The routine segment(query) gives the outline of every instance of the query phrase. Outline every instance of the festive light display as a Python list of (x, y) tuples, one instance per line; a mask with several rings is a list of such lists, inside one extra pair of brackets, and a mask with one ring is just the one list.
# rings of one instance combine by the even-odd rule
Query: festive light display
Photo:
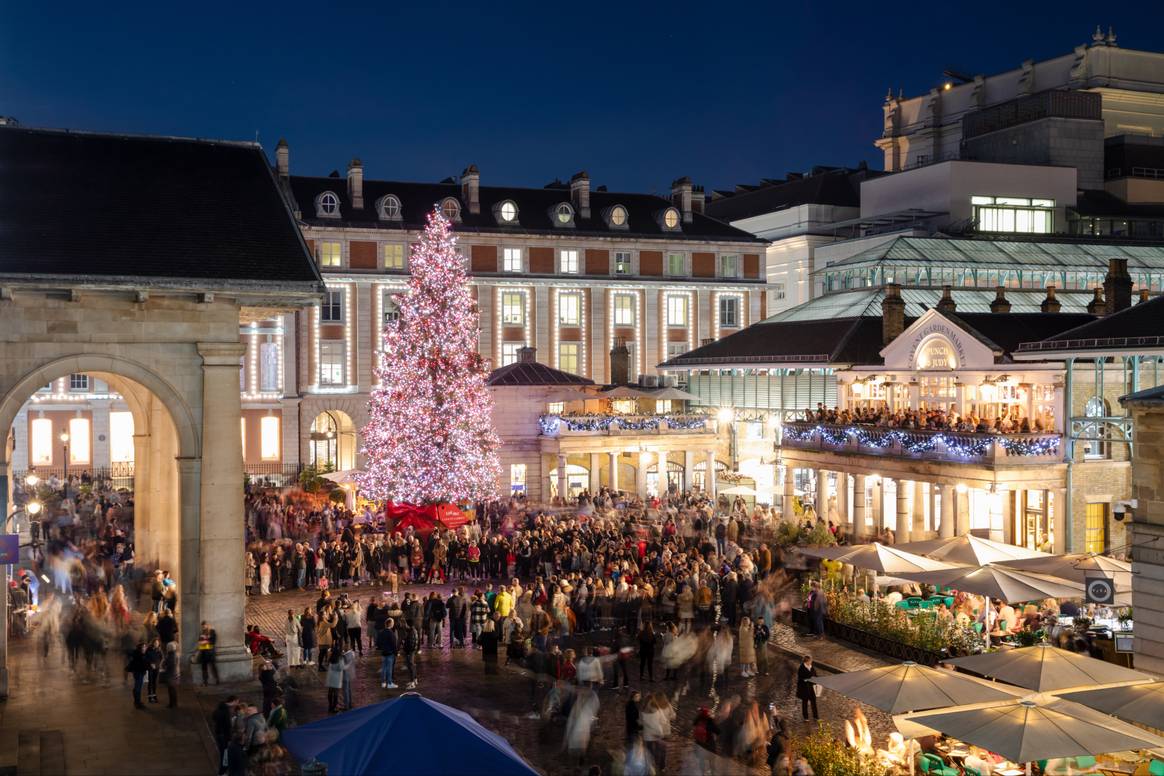
[(657, 431), (661, 424), (672, 430), (701, 430), (706, 427), (707, 417), (694, 415), (632, 417), (605, 415), (565, 416), (557, 415), (544, 415), (539, 418), (539, 429), (542, 436), (558, 436), (563, 425), (568, 431), (577, 432), (600, 431), (606, 432), (612, 429), (628, 431)]
[(1058, 454), (1060, 443), (1059, 436), (1015, 437), (1000, 435), (963, 433), (927, 432), (854, 426), (844, 427), (823, 424), (811, 425), (788, 424), (783, 427), (782, 438), (787, 443), (811, 443), (814, 437), (830, 447), (844, 447), (854, 438), (860, 447), (887, 450), (897, 445), (903, 452), (914, 455), (933, 452), (941, 446), (946, 454), (962, 458), (978, 458), (989, 454), (996, 440), (1010, 456), (1049, 456)]
[(384, 324), (384, 352), (376, 368), (377, 385), (369, 399), (369, 421), (362, 433), (368, 464), (358, 482), (368, 497), (402, 503), (420, 504), (489, 499), (495, 497), (500, 471), (497, 449), (500, 443), (492, 425), (492, 402), (485, 385), (486, 367), (477, 351), (478, 315), (468, 286), (464, 260), (458, 252), (449, 221), (435, 208), (411, 254), (408, 290), (398, 298), (399, 318)]
[(1059, 451), (1059, 436), (1035, 437), (1003, 438), (1001, 444), (1009, 456), (1038, 456), (1057, 455)]

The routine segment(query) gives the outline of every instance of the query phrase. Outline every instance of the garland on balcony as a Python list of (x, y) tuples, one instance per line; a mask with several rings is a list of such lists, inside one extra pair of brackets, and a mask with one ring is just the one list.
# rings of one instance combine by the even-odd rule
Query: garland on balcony
[(1001, 438), (1001, 443), (1008, 455), (1023, 456), (1036, 456), (1057, 455), (1059, 450), (1059, 436), (1010, 439), (1005, 437)]
[(825, 442), (831, 446), (842, 446), (847, 444), (851, 431), (847, 428), (838, 428), (834, 426), (827, 427), (819, 426), (821, 437)]
[(694, 430), (706, 428), (707, 419), (704, 417), (682, 417), (684, 416), (674, 417), (669, 416), (664, 419), (668, 428), (679, 430)]
[(892, 446), (901, 436), (901, 432), (892, 430), (888, 431), (874, 432), (870, 432), (864, 429), (857, 429), (854, 433), (860, 445), (882, 449), (886, 449)]
[(786, 425), (783, 429), (782, 434), (783, 438), (793, 442), (808, 442), (820, 427), (806, 427)]
[(707, 418), (700, 416), (674, 416), (634, 418), (609, 416), (580, 416), (576, 417), (553, 415), (545, 415), (538, 418), (540, 433), (544, 436), (558, 436), (563, 424), (568, 431), (578, 432), (597, 431), (607, 431), (613, 428), (628, 431), (655, 431), (664, 423), (671, 430), (697, 430), (706, 428)]

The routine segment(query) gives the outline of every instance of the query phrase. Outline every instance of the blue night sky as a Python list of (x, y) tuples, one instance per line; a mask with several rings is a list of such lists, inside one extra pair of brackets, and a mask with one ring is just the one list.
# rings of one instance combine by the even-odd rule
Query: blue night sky
[(942, 69), (989, 73), (1068, 52), (1099, 24), (1113, 25), (1124, 47), (1164, 51), (1164, 8), (1146, 2), (1104, 6), (1094, 3), (935, 5), (894, 16), (880, 3), (645, 3), (330, 3), (36, 3), (5, 0), (0, 35), (0, 111), (26, 125), (253, 140), (256, 134), (270, 153), (279, 137), (288, 138), (294, 174), (326, 174), (359, 155), (369, 177), (435, 181), (477, 163), (484, 183), (539, 185), (586, 168), (593, 182), (618, 190), (664, 191), (682, 174), (711, 190), (822, 164), (881, 164), (872, 142), (881, 132), (881, 101), (889, 85), (914, 95), (942, 82)]

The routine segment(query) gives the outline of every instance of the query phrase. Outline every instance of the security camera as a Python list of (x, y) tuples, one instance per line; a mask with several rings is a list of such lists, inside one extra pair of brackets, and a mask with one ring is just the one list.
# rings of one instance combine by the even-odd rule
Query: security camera
[(1116, 521), (1122, 521), (1126, 518), (1134, 517), (1134, 511), (1138, 504), (1136, 499), (1116, 501), (1113, 505), (1113, 516)]

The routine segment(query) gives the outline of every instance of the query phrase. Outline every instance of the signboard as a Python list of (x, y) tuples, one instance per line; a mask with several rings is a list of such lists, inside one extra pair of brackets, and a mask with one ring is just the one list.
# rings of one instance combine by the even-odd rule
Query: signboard
[(1086, 576), (1085, 581), (1085, 601), (1089, 603), (1111, 605), (1115, 603), (1115, 587), (1114, 580), (1105, 576)]
[(6, 534), (0, 534), (0, 565), (15, 564), (19, 563), (19, 536), (16, 534)]

